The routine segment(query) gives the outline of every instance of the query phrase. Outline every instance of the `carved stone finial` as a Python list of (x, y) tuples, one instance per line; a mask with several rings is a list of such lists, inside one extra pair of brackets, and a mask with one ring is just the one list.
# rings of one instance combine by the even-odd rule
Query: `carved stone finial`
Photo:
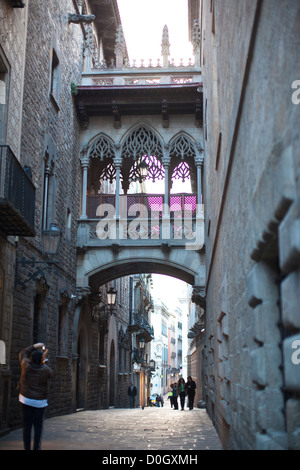
[(82, 23), (91, 23), (96, 19), (95, 15), (84, 15), (68, 13), (68, 22), (71, 23), (79, 24)]
[(163, 29), (162, 43), (161, 46), (162, 47), (161, 51), (163, 58), (163, 67), (167, 67), (168, 65), (168, 57), (170, 54), (170, 48), (169, 37), (168, 28), (166, 24)]
[(194, 22), (192, 36), (193, 53), (195, 58), (195, 66), (200, 66), (200, 54), (201, 36), (201, 32), (198, 20), (195, 20)]
[(116, 57), (116, 66), (117, 68), (121, 68), (123, 66), (124, 60), (126, 53), (126, 45), (123, 30), (122, 25), (120, 24), (117, 29), (116, 35), (115, 50), (114, 50)]

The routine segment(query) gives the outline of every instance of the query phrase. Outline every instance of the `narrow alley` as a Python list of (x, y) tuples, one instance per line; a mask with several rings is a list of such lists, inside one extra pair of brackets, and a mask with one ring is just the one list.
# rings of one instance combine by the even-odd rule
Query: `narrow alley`
[[(116, 451), (160, 451), (184, 452), (207, 450), (222, 450), (222, 446), (215, 430), (205, 409), (183, 410), (174, 410), (167, 404), (162, 408), (152, 407), (129, 409), (119, 409), (113, 408), (102, 410), (85, 411), (63, 416), (55, 417), (45, 421), (41, 450), (85, 450)], [(22, 429), (18, 429), (0, 439), (0, 450), (23, 450), (22, 435)]]

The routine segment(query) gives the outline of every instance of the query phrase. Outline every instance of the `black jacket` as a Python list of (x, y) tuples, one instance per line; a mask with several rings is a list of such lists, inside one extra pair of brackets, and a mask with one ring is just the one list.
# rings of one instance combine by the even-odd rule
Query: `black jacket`
[(47, 398), (48, 390), (48, 381), (51, 376), (51, 369), (47, 365), (41, 364), (36, 364), (32, 362), (30, 358), (31, 354), (35, 349), (33, 346), (31, 346), (21, 351), (19, 358), (21, 366), (21, 376), (19, 386), (19, 391), (23, 396), (32, 399), (41, 400)]

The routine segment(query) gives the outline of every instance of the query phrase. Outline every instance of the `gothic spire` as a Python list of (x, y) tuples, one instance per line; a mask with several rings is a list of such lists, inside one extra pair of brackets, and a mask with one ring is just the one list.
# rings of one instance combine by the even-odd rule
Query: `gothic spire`
[(163, 67), (168, 67), (168, 57), (170, 54), (170, 48), (169, 37), (168, 28), (166, 24), (163, 29), (162, 42), (161, 47), (162, 47), (161, 51), (163, 58)]

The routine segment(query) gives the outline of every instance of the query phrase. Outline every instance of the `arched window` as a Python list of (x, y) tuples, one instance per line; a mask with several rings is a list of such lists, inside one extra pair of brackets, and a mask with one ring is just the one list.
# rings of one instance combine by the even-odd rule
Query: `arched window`
[(190, 182), (190, 186), (184, 186), (189, 188), (186, 192), (192, 192), (193, 189), (196, 190), (195, 184), (196, 182), (196, 170), (194, 160), (196, 156), (196, 151), (194, 146), (191, 140), (185, 135), (181, 134), (171, 143), (169, 155), (170, 155), (170, 165), (171, 187), (172, 187), (174, 182), (175, 184), (177, 179), (180, 183), (185, 183)]
[(121, 171), (123, 181), (122, 186), (125, 193), (126, 194), (131, 183), (137, 181), (141, 183), (143, 180), (141, 176), (140, 166), (141, 162), (145, 162), (148, 166), (147, 179), (149, 180), (156, 181), (164, 178), (165, 173), (162, 163), (163, 151), (161, 143), (157, 136), (143, 125), (130, 133), (126, 138), (122, 146), (122, 167)]
[(115, 153), (112, 141), (106, 136), (101, 134), (94, 142), (91, 146), (89, 151), (90, 163), (88, 183), (88, 188), (89, 194), (96, 194), (100, 191), (105, 192), (104, 182), (107, 181), (111, 184), (113, 183), (116, 177), (116, 170), (114, 164)]

